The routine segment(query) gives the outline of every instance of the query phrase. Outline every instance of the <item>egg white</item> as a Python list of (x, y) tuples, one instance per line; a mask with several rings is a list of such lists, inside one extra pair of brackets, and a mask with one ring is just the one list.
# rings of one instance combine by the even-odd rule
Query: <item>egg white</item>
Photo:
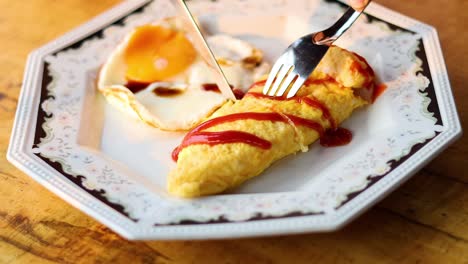
[[(126, 72), (127, 68), (124, 58), (124, 52), (132, 35), (128, 35), (116, 48), (109, 57), (101, 69), (97, 85), (99, 89), (111, 104), (128, 114), (141, 120), (150, 125), (161, 129), (174, 131), (187, 130), (199, 123), (207, 116), (222, 105), (226, 100), (221, 93), (203, 90), (202, 85), (208, 83), (216, 83), (205, 63), (199, 58), (183, 72), (166, 80), (162, 83), (158, 82), (150, 84), (147, 88), (134, 94), (126, 86)], [(247, 68), (243, 65), (242, 60), (247, 57), (252, 56), (253, 52), (259, 52), (256, 48), (241, 40), (224, 35), (215, 35), (206, 39), (217, 59), (229, 61), (228, 65), (220, 65), (227, 79), (233, 87), (246, 91), (254, 81), (254, 80), (268, 71), (270, 66), (263, 62), (259, 67)], [(159, 96), (152, 91), (157, 87), (163, 85), (168, 88), (180, 89), (182, 83), (184, 92), (176, 96)]]

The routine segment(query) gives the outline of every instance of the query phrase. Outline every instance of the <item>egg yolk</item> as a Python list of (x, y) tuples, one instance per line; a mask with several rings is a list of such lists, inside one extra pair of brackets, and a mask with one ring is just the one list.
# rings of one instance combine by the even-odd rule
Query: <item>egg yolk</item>
[(145, 25), (136, 28), (129, 40), (124, 52), (124, 59), (127, 66), (126, 76), (127, 80), (146, 83), (149, 83), (166, 79), (182, 72), (196, 60), (197, 53), (191, 43), (182, 32), (175, 31), (164, 27), (152, 25)]

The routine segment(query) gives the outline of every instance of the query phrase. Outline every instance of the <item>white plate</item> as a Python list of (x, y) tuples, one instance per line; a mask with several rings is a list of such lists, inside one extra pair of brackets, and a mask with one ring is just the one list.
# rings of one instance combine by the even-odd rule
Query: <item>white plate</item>
[[(11, 162), (56, 194), (125, 237), (131, 239), (193, 239), (235, 237), (336, 230), (347, 223), (402, 183), (461, 134), (461, 130), (436, 32), (433, 28), (373, 3), (368, 7), (367, 12), (337, 44), (363, 55), (375, 70), (378, 78), (389, 87), (375, 104), (357, 112), (342, 125), (354, 131), (354, 138), (350, 145), (336, 148), (323, 148), (315, 143), (309, 152), (292, 156), (278, 162), (260, 176), (228, 194), (185, 200), (170, 197), (165, 190), (166, 174), (175, 165), (170, 158), (170, 152), (180, 141), (182, 134), (162, 132), (147, 126), (122, 114), (108, 105), (96, 91), (94, 85), (97, 70), (124, 34), (135, 26), (165, 15), (170, 8), (164, 0), (154, 2), (129, 0), (73, 31), (35, 51), (29, 57), (8, 156)], [(340, 2), (311, 0), (293, 1), (276, 0), (238, 1), (193, 1), (187, 2), (209, 33), (223, 32), (248, 40), (263, 50), (271, 63), (289, 42), (301, 35), (329, 26), (345, 9)]]

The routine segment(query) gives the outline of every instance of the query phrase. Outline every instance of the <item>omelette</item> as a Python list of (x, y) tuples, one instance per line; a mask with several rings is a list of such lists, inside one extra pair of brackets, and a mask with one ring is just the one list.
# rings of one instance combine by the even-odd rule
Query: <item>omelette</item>
[(217, 110), (208, 116), (206, 120), (188, 132), (180, 144), (171, 155), (178, 165), (168, 176), (167, 188), (170, 193), (176, 196), (188, 198), (220, 193), (238, 186), (249, 179), (260, 174), (277, 160), (300, 151), (306, 152), (310, 144), (324, 137), (330, 132), (337, 131), (340, 124), (350, 116), (354, 110), (370, 103), (374, 87), (374, 74), (371, 68), (363, 58), (356, 54), (333, 45), (309, 78), (294, 97), (289, 99), (262, 95), (264, 81), (255, 82), (241, 100), (227, 101)]

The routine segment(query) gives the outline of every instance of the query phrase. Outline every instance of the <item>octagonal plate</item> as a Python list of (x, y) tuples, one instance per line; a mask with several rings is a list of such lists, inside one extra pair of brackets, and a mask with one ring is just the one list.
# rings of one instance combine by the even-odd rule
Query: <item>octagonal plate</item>
[[(29, 57), (7, 158), (15, 165), (57, 195), (129, 239), (194, 239), (236, 237), (334, 230), (344, 225), (392, 191), (460, 135), (461, 129), (437, 35), (433, 28), (373, 3), (368, 8), (366, 13), (337, 44), (363, 55), (375, 70), (380, 82), (388, 87), (373, 105), (357, 112), (343, 125), (354, 132), (353, 142), (344, 147), (326, 149), (314, 144), (309, 152), (281, 160), (259, 177), (230, 193), (191, 200), (176, 199), (165, 192), (166, 175), (174, 165), (169, 154), (184, 134), (158, 131), (126, 116), (109, 106), (95, 90), (96, 71), (125, 34), (134, 27), (168, 15), (171, 8), (165, 0), (126, 2), (33, 52)], [(273, 61), (290, 42), (299, 36), (329, 26), (346, 8), (341, 2), (312, 0), (204, 1), (187, 2), (209, 34), (221, 32), (233, 35), (253, 43), (265, 52), (267, 60)]]

